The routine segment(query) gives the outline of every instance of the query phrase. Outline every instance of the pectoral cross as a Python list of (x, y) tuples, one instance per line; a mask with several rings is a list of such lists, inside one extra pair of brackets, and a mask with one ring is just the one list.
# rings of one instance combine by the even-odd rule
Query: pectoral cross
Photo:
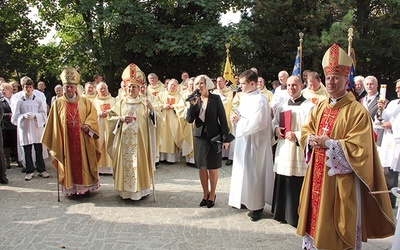
[(328, 128), (329, 122), (330, 124), (333, 120), (335, 116), (336, 115), (332, 114), (331, 115), (332, 109), (330, 109), (328, 114), (324, 117), (326, 118), (324, 126), (322, 129), (323, 131), (321, 136), (326, 136), (329, 131), (329, 126)]
[(76, 118), (71, 118), (73, 119), (69, 122), (73, 125), (74, 128), (77, 122), (75, 119)]
[(322, 129), (323, 131), (322, 136), (325, 136), (329, 130), (328, 125), (329, 124), (325, 124), (325, 125)]

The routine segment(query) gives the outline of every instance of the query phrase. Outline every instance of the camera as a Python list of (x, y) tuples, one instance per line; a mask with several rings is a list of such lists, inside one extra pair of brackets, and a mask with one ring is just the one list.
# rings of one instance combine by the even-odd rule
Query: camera
[(192, 94), (187, 97), (185, 101), (188, 102), (189, 100), (189, 102), (195, 99), (195, 97), (199, 97), (200, 95), (200, 90), (198, 89), (196, 89)]

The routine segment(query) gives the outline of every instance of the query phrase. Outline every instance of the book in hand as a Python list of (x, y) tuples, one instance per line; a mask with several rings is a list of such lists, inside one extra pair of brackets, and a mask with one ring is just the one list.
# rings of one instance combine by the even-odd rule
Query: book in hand
[(220, 132), (219, 134), (211, 139), (211, 144), (216, 151), (218, 153), (222, 151), (222, 143), (227, 142), (232, 142), (235, 138), (230, 132), (224, 142), (223, 138)]
[(290, 110), (286, 110), (288, 111), (284, 111), (279, 114), (279, 127), (281, 127), (285, 128), (282, 132), (285, 136), (286, 132), (287, 132), (291, 130), (291, 123), (292, 111)]

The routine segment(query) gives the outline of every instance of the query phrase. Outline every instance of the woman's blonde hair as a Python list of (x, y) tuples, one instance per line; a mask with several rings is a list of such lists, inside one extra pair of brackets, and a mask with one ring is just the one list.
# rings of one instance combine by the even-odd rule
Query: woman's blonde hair
[(215, 86), (211, 79), (206, 75), (200, 75), (195, 78), (194, 83), (195, 85), (199, 85), (198, 84), (201, 79), (204, 79), (206, 82), (206, 87), (209, 91), (210, 90), (215, 88)]
[(13, 90), (13, 86), (9, 83), (3, 83), (0, 85), (0, 89), (2, 90), (5, 89), (11, 91)]

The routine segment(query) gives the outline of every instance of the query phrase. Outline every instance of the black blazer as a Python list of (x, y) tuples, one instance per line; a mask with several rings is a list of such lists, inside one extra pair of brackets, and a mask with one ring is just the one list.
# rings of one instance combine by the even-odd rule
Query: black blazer
[(6, 101), (4, 97), (0, 99), (0, 106), (1, 106), (4, 113), (4, 115), (2, 119), (1, 120), (1, 129), (4, 130), (16, 130), (17, 127), (13, 124), (11, 122), (11, 108), (7, 101)]
[(223, 141), (225, 142), (228, 136), (229, 132), (229, 128), (227, 124), (226, 116), (222, 101), (218, 95), (212, 94), (210, 92), (208, 99), (204, 123), (199, 117), (200, 110), (202, 103), (200, 97), (196, 105), (191, 104), (186, 115), (186, 120), (190, 123), (195, 122), (193, 132), (193, 136), (198, 137), (202, 136), (203, 131), (207, 133), (207, 137), (210, 139), (221, 133)]

